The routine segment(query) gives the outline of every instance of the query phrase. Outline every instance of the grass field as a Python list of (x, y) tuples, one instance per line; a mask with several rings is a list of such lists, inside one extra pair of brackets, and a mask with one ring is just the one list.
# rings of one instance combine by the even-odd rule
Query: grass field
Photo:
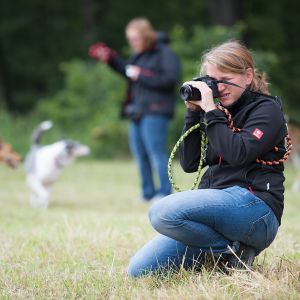
[[(54, 187), (51, 204), (47, 211), (32, 209), (29, 205), (29, 192), (25, 183), (23, 168), (13, 171), (2, 165), (0, 171), (0, 299), (7, 299), (300, 299), (300, 193), (293, 193), (289, 190), (294, 172), (291, 168), (286, 171), (286, 206), (281, 226), (275, 242), (256, 259), (253, 272), (236, 271), (229, 276), (206, 268), (201, 273), (182, 271), (176, 274), (167, 274), (164, 278), (148, 277), (136, 280), (127, 277), (126, 268), (130, 258), (138, 248), (156, 234), (149, 224), (147, 214), (149, 204), (139, 202), (138, 178), (134, 163), (130, 161), (85, 161), (81, 160), (68, 168)], [(175, 177), (178, 184), (186, 188), (193, 179), (175, 168)]]

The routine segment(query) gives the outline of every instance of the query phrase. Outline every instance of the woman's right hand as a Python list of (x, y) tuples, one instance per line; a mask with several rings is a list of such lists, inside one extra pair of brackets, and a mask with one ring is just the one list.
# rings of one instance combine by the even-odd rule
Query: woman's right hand
[(104, 43), (96, 43), (92, 45), (91, 45), (89, 49), (89, 56), (91, 57), (99, 60), (106, 63), (107, 62), (113, 57), (116, 56), (116, 52), (111, 48), (109, 47)]

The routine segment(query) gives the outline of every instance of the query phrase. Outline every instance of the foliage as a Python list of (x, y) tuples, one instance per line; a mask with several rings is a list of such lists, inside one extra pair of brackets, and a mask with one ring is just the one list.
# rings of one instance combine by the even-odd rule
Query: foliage
[(3, 138), (5, 142), (11, 144), (14, 149), (23, 156), (26, 154), (30, 145), (30, 130), (35, 126), (37, 121), (34, 117), (28, 116), (26, 118), (10, 114), (6, 111), (2, 110), (0, 112), (0, 119), (1, 127), (0, 134), (1, 138)]
[(197, 25), (192, 27), (192, 30), (186, 30), (183, 26), (177, 25), (173, 30), (171, 36), (172, 43), (172, 47), (178, 54), (182, 60), (183, 64), (183, 75), (185, 79), (189, 79), (199, 74), (200, 60), (202, 55), (206, 50), (223, 42), (232, 39), (240, 39), (242, 35), (244, 27), (242, 23), (228, 28), (221, 26), (216, 26), (210, 27)]
[(81, 55), (87, 47), (84, 41), (81, 25), (81, 13), (78, 1), (76, 6), (68, 1), (40, 1), (36, 0), (26, 1), (18, 1), (18, 5), (14, 5), (9, 1), (5, 0), (0, 2), (0, 78), (5, 85), (5, 90), (7, 99), (7, 104), (10, 109), (21, 112), (29, 112), (36, 102), (38, 98), (60, 87), (60, 82), (61, 78), (57, 68), (59, 62), (66, 60), (77, 55)]
[(61, 69), (64, 75), (64, 88), (51, 97), (41, 100), (36, 111), (41, 119), (50, 119), (65, 132), (72, 134), (73, 138), (78, 139), (82, 142), (87, 143), (93, 148), (93, 154), (97, 156), (107, 157), (127, 155), (128, 151), (126, 132), (127, 125), (126, 121), (119, 121), (119, 115), (120, 107), (125, 91), (125, 81), (119, 76), (112, 72), (105, 64), (87, 62), (77, 59), (61, 65)]
[[(122, 1), (96, 0), (74, 1), (40, 1), (36, 0), (18, 1), (18, 5), (11, 1), (3, 0), (0, 5), (0, 101), (6, 104), (10, 111), (17, 111), (24, 115), (31, 112), (40, 97), (48, 97), (63, 87), (62, 74), (59, 69), (59, 64), (63, 61), (71, 61), (76, 57), (85, 60), (87, 56), (87, 49), (90, 44), (97, 41), (105, 41), (121, 53), (125, 43), (124, 27), (131, 18), (138, 16), (146, 16), (152, 21), (156, 29), (171, 32), (173, 28), (184, 28), (184, 34), (177, 34), (184, 40), (189, 40), (192, 35), (202, 43), (202, 39), (206, 40), (209, 45), (218, 35), (211, 35), (208, 26), (222, 24), (218, 23), (229, 11), (220, 9), (226, 1), (189, 1), (188, 5), (183, 4), (181, 0), (165, 1), (154, 0), (140, 5), (140, 0), (127, 0), (125, 7)], [(236, 18), (232, 23), (241, 22), (243, 28), (241, 38), (246, 41), (248, 46), (256, 50), (272, 53), (277, 58), (277, 66), (272, 68), (269, 74), (276, 93), (283, 97), (286, 110), (296, 119), (300, 114), (298, 102), (300, 90), (297, 80), (300, 68), (298, 59), (299, 45), (298, 33), (299, 19), (297, 15), (299, 4), (297, 0), (292, 0), (288, 2), (267, 0), (262, 3), (258, 0), (251, 1), (228, 1), (227, 6), (233, 11), (238, 11), (240, 18)], [(194, 49), (185, 44), (181, 46), (179, 53), (189, 55), (193, 54), (195, 58), (199, 58), (201, 53), (195, 53)], [(222, 31), (232, 32), (232, 28), (215, 27), (223, 36)], [(194, 30), (199, 24), (203, 26), (196, 36)], [(187, 67), (193, 75), (195, 64)], [(214, 15), (210, 10), (214, 6)], [(217, 21), (213, 16), (219, 16)]]
[[(85, 60), (87, 56), (87, 50), (90, 44), (99, 40), (106, 42), (119, 51), (125, 43), (124, 27), (131, 18), (142, 15), (151, 19), (158, 29), (170, 31), (176, 21), (191, 26), (197, 17), (203, 17), (203, 4), (197, 2), (191, 3), (183, 10), (181, 0), (166, 1), (154, 0), (141, 4), (139, 0), (133, 0), (127, 1), (125, 6), (122, 1), (99, 0), (71, 1), (58, 1), (20, 0), (16, 6), (12, 1), (4, 0), (0, 2), (0, 102), (5, 100), (7, 107), (12, 111), (27, 113), (31, 111), (40, 97), (48, 96), (62, 87), (61, 83), (62, 77), (58, 66), (63, 61), (69, 61), (77, 57)], [(173, 22), (169, 22), (172, 15)], [(4, 92), (4, 99), (1, 97)]]
[[(127, 121), (119, 119), (120, 107), (126, 92), (126, 81), (104, 64), (88, 60), (74, 59), (60, 65), (62, 81), (62, 88), (52, 95), (40, 99), (35, 110), (30, 114), (30, 126), (26, 135), (26, 146), (18, 145), (24, 153), (31, 131), (41, 120), (51, 119), (54, 123), (54, 129), (47, 136), (54, 140), (63, 136), (79, 140), (91, 146), (94, 157), (102, 158), (107, 157), (127, 157), (129, 153), (127, 138)], [(199, 75), (200, 57), (205, 50), (229, 39), (240, 39), (244, 29), (243, 24), (238, 24), (229, 30), (224, 27), (211, 27), (195, 26), (190, 33), (181, 26), (176, 26), (171, 35), (172, 47), (181, 59), (183, 72), (182, 82)], [(168, 144), (169, 151), (181, 135), (185, 110), (184, 102), (178, 97), (175, 117), (171, 123)], [(256, 51), (255, 55), (258, 62), (258, 68), (268, 71), (276, 66), (277, 58), (272, 52)], [(16, 128), (13, 136), (19, 136), (19, 129), (24, 130), (22, 124), (19, 128), (17, 124), (27, 123), (19, 116), (14, 124)], [(9, 126), (3, 129), (4, 135)], [(22, 142), (21, 138), (18, 143)]]
[(274, 86), (276, 86), (274, 92), (282, 97), (285, 110), (294, 120), (299, 120), (300, 116), (299, 95), (300, 97), (300, 86), (297, 79), (300, 75), (299, 44), (298, 32), (299, 24), (299, 18), (298, 14), (299, 8), (299, 2), (295, 0), (291, 1), (277, 1), (267, 0), (262, 3), (260, 0), (255, 0), (251, 1), (245, 1), (245, 16), (244, 21), (247, 25), (247, 29), (245, 33), (245, 39), (250, 43), (252, 48), (264, 51), (271, 52), (276, 56), (277, 64), (270, 70), (269, 75)]

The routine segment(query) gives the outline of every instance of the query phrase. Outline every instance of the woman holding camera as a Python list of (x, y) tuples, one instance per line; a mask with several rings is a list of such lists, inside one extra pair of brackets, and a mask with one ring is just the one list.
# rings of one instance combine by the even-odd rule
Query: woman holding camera
[[(176, 86), (180, 77), (180, 63), (178, 58), (168, 45), (168, 38), (161, 32), (155, 32), (149, 20), (145, 18), (137, 18), (132, 20), (127, 24), (125, 32), (127, 40), (132, 51), (132, 55), (125, 61), (112, 49), (103, 43), (99, 43), (92, 45), (89, 52), (90, 56), (105, 62), (113, 69), (126, 78), (128, 82), (128, 89), (127, 96), (122, 108), (122, 116), (131, 120), (129, 127), (129, 144), (134, 157), (138, 165), (141, 177), (141, 199), (147, 201), (161, 198), (171, 193), (171, 185), (169, 181), (167, 172), (168, 156), (166, 147), (169, 123), (174, 111), (176, 96)], [(155, 186), (154, 175), (154, 171), (158, 174), (159, 186)]]
[[(191, 268), (202, 264), (205, 253), (212, 253), (217, 261), (230, 268), (250, 267), (256, 255), (269, 246), (275, 238), (283, 214), (284, 191), (283, 161), (288, 155), (285, 145), (287, 130), (279, 99), (269, 95), (268, 86), (264, 75), (257, 72), (250, 51), (238, 41), (229, 41), (210, 50), (202, 57), (201, 75), (207, 75), (217, 88), (219, 105), (215, 104), (212, 91), (205, 80), (186, 82), (194, 89), (198, 89), (202, 98), (185, 102), (187, 107), (184, 132), (200, 122), (200, 128), (187, 136), (180, 148), (180, 163), (185, 172), (196, 172), (201, 159), (208, 167), (202, 178), (198, 189), (172, 194), (151, 206), (149, 213), (150, 222), (159, 235), (139, 250), (131, 260), (128, 270), (129, 275), (137, 277), (152, 272), (156, 272), (167, 269)], [(205, 149), (200, 150), (202, 131), (207, 135), (208, 143)]]

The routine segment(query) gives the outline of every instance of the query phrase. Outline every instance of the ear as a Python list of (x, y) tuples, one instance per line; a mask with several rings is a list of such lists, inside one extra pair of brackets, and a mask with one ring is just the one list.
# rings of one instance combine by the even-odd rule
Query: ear
[(66, 149), (68, 154), (70, 154), (76, 146), (76, 143), (74, 141), (70, 140), (66, 140)]
[(245, 72), (246, 85), (250, 85), (252, 83), (254, 76), (254, 70), (251, 68), (247, 68)]

